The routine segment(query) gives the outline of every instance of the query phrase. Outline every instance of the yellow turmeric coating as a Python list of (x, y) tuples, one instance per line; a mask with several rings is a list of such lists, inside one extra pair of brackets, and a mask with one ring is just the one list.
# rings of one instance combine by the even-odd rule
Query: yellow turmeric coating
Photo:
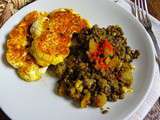
[(84, 27), (88, 26), (88, 23), (78, 15), (73, 12), (72, 10), (68, 9), (57, 9), (50, 13), (34, 11), (26, 15), (22, 21), (10, 32), (8, 37), (7, 44), (6, 58), (9, 64), (14, 67), (17, 71), (19, 76), (23, 79), (27, 81), (32, 81), (37, 80), (41, 78), (42, 74), (44, 74), (48, 66), (52, 64), (55, 65), (64, 61), (64, 59), (68, 56), (70, 51), (69, 48), (71, 41), (72, 34), (75, 32), (79, 32)]
[(7, 46), (6, 57), (7, 60), (10, 65), (17, 69), (19, 76), (23, 79), (27, 81), (32, 81), (40, 79), (42, 74), (45, 73), (46, 69), (41, 67), (37, 64), (36, 63), (35, 59), (31, 56), (29, 52), (31, 41), (29, 34), (29, 28), (32, 24), (32, 23), (36, 21), (38, 17), (43, 16), (46, 14), (42, 14), (36, 11), (34, 11), (25, 16), (25, 17), (9, 34), (7, 42)]
[[(83, 28), (87, 27), (88, 25), (88, 23), (78, 15), (73, 12), (72, 10), (68, 9), (57, 9), (50, 13), (48, 17), (48, 22), (46, 29), (40, 36), (35, 38), (32, 43), (31, 49), (31, 53), (34, 57), (39, 65), (43, 66), (47, 66), (51, 64), (56, 65), (59, 63), (63, 62), (65, 58), (69, 55), (70, 49), (69, 51), (69, 47), (71, 43), (71, 39), (72, 35), (74, 32), (78, 32)], [(33, 26), (34, 28), (36, 27), (34, 26)]]

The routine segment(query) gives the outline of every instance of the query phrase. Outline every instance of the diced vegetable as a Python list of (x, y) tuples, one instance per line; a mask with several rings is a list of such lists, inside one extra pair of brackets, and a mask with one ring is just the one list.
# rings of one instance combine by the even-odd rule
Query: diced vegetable
[(96, 107), (103, 107), (107, 100), (106, 95), (103, 93), (102, 93), (98, 94), (98, 95), (94, 97), (94, 103)]
[(133, 71), (134, 69), (131, 64), (132, 60), (137, 58), (139, 56), (139, 52), (136, 50), (132, 50), (127, 44), (126, 38), (123, 36), (123, 32), (119, 26), (110, 26), (107, 28), (99, 28), (98, 26), (94, 26), (91, 28), (86, 28), (79, 32), (81, 33), (76, 33), (72, 36), (75, 38), (71, 40), (77, 44), (72, 45), (70, 49), (71, 51), (68, 57), (66, 58), (64, 63), (60, 64), (55, 67), (54, 72), (60, 73), (58, 84), (58, 91), (59, 95), (67, 96), (73, 100), (73, 101), (79, 103), (80, 108), (85, 108), (90, 105), (96, 107), (103, 107), (107, 101), (116, 101), (119, 99), (123, 99), (126, 93), (132, 92), (131, 85), (133, 82)]

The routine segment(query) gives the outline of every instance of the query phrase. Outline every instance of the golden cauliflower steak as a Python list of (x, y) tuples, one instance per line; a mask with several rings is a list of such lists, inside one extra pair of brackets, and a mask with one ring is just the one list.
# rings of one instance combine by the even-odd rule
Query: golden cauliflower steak
[[(65, 9), (57, 9), (49, 14), (48, 19), (48, 26), (47, 24), (44, 26), (47, 26), (41, 35), (37, 37), (33, 40), (31, 48), (31, 53), (34, 57), (35, 58), (37, 63), (42, 66), (47, 66), (51, 64), (56, 65), (59, 63), (63, 62), (66, 57), (68, 56), (69, 52), (69, 47), (71, 43), (71, 39), (72, 35), (74, 32), (78, 32), (83, 28), (87, 27), (88, 25), (88, 23), (77, 14), (72, 11), (73, 10)], [(31, 27), (31, 29), (36, 28), (35, 25)]]
[(30, 46), (32, 41), (28, 31), (29, 31), (30, 27), (34, 21), (35, 22), (40, 16), (44, 16), (44, 14), (42, 14), (36, 11), (34, 11), (25, 16), (25, 17), (9, 34), (8, 38), (7, 43), (6, 60), (7, 58), (8, 63), (18, 70), (18, 73), (21, 78), (27, 81), (32, 81), (40, 79), (42, 74), (45, 73), (46, 69), (41, 67), (37, 64), (36, 63), (35, 59), (31, 56), (29, 52)]
[(69, 39), (62, 35), (56, 34), (55, 32), (51, 33), (46, 31), (47, 32), (45, 32), (40, 36), (42, 37), (40, 37), (35, 40), (33, 40), (31, 50), (32, 54), (35, 58), (37, 61), (37, 63), (43, 66), (47, 66), (51, 64), (55, 65), (59, 63), (64, 61), (64, 58), (68, 56), (69, 53), (69, 49), (68, 45), (69, 43)]
[(22, 21), (10, 32), (8, 37), (7, 44), (6, 58), (9, 64), (18, 70), (17, 71), (18, 75), (23, 79), (27, 81), (32, 81), (40, 79), (42, 75), (46, 72), (48, 66), (51, 64), (55, 65), (64, 61), (64, 60), (68, 55), (70, 51), (69, 52), (69, 47), (71, 43), (71, 39), (73, 32), (78, 32), (83, 28), (87, 27), (88, 23), (77, 14), (75, 14), (72, 10), (64, 9), (58, 9), (50, 13), (40, 12), (34, 11), (26, 15)]

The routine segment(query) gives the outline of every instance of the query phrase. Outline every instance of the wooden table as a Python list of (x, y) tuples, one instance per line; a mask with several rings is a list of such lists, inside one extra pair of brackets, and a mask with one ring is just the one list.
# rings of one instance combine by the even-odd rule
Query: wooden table
[[(158, 100), (150, 111), (147, 115), (144, 120), (160, 120), (160, 100)], [(149, 12), (158, 19), (160, 20), (160, 0), (149, 0), (148, 7), (149, 5)], [(0, 111), (0, 120), (11, 120), (6, 116), (8, 115), (4, 115), (6, 114), (1, 110)], [(1, 3), (6, 0), (0, 0), (0, 4)]]

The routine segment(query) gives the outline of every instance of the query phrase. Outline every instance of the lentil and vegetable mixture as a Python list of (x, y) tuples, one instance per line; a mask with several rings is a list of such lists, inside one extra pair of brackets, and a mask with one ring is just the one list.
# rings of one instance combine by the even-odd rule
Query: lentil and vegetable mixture
[(89, 105), (96, 107), (103, 107), (107, 101), (116, 101), (119, 99), (123, 99), (125, 94), (132, 91), (131, 87), (133, 80), (133, 71), (134, 69), (131, 63), (135, 59), (137, 59), (140, 54), (138, 50), (131, 49), (127, 44), (127, 40), (124, 36), (122, 29), (117, 25), (111, 25), (106, 28), (101, 28), (95, 25), (91, 28), (86, 28), (82, 29), (79, 33), (74, 33), (72, 39), (72, 43), (70, 49), (70, 53), (63, 63), (61, 63), (53, 67), (54, 71), (59, 79), (58, 81), (57, 90), (58, 95), (67, 97), (71, 98), (74, 102), (78, 103), (81, 108), (85, 108)]

